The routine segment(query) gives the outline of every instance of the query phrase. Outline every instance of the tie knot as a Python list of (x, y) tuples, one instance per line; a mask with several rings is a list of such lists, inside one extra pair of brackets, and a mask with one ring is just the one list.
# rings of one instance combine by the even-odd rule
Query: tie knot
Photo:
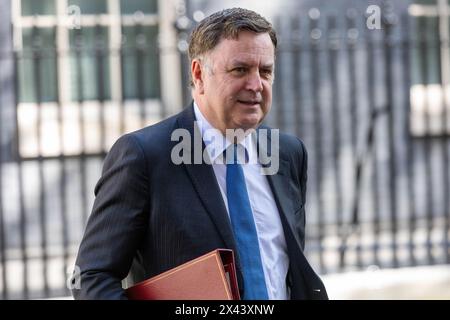
[(240, 144), (234, 144), (234, 143), (227, 147), (224, 151), (225, 164), (245, 164), (249, 162), (249, 157), (247, 149), (242, 145)]

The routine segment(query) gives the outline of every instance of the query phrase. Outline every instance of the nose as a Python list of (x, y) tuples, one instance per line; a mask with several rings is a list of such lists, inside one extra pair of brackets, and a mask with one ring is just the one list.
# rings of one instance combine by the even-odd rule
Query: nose
[(260, 72), (253, 72), (248, 75), (248, 76), (246, 89), (249, 90), (256, 92), (261, 92), (263, 91), (263, 87), (260, 74), (258, 73)]

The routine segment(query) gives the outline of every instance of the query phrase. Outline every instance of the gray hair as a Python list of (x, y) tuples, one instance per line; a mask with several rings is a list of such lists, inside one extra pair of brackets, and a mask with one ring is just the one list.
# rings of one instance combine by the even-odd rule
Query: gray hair
[[(237, 39), (241, 31), (250, 31), (256, 33), (268, 33), (271, 39), (275, 49), (277, 46), (277, 38), (276, 33), (271, 24), (264, 17), (253, 11), (241, 8), (230, 8), (214, 13), (202, 20), (193, 30), (190, 36), (188, 53), (190, 63), (194, 59), (215, 48), (222, 39)], [(191, 86), (193, 84), (191, 77)]]

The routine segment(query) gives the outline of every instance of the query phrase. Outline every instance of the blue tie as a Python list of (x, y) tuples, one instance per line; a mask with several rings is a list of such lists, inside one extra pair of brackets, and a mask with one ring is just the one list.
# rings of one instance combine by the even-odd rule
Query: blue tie
[(226, 175), (226, 180), (227, 196), (229, 212), (234, 234), (236, 241), (242, 268), (244, 281), (244, 300), (268, 300), (268, 295), (264, 275), (260, 253), (257, 234), (246, 186), (243, 170), (237, 159), (237, 149), (235, 144), (232, 144), (234, 159), (232, 163), (227, 162)]

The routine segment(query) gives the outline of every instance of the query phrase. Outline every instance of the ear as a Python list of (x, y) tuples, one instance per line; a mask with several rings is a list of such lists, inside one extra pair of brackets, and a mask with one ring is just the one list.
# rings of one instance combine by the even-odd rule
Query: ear
[(193, 81), (195, 90), (197, 90), (199, 94), (203, 94), (204, 92), (204, 83), (203, 79), (204, 75), (203, 71), (202, 66), (199, 59), (193, 59), (191, 64), (191, 68), (192, 80)]

